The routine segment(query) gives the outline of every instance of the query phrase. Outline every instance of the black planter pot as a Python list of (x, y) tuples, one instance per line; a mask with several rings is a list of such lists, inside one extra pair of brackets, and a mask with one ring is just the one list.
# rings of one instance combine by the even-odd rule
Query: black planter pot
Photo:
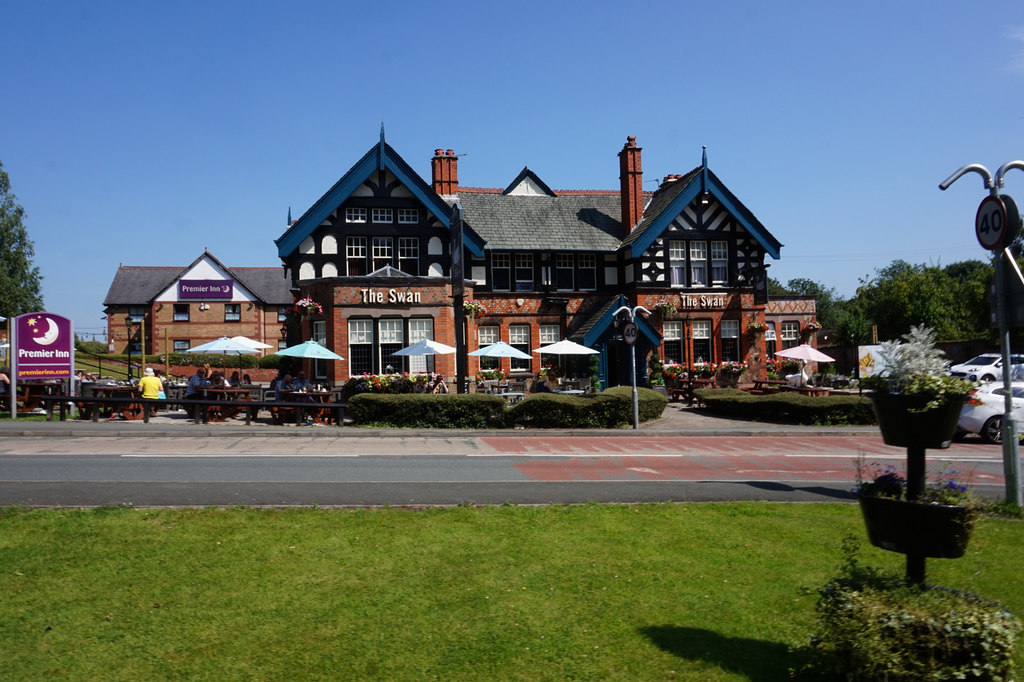
[(910, 395), (898, 395), (875, 393), (870, 397), (884, 441), (887, 445), (912, 448), (943, 449), (950, 447), (965, 398), (950, 400), (932, 409), (922, 412), (911, 411), (921, 408), (928, 402), (927, 398)]
[(864, 496), (855, 493), (864, 518), (870, 543), (879, 548), (900, 553), (939, 558), (958, 558), (964, 555), (973, 526), (974, 512), (967, 506), (931, 504)]

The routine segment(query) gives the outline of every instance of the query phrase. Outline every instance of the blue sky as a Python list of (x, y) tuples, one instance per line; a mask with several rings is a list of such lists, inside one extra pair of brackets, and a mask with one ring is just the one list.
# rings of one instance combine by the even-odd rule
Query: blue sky
[[(684, 173), (698, 165), (705, 144), (711, 169), (785, 246), (768, 273), (782, 282), (802, 276), (852, 296), (860, 280), (896, 259), (940, 265), (987, 256), (975, 239), (973, 220), (985, 189), (973, 173), (941, 193), (937, 183), (966, 163), (980, 163), (991, 169), (1024, 156), (1024, 3), (999, 0), (987, 3), (881, 2), (602, 2), (239, 2), (40, 2), (6, 3), (1, 47), (5, 98), (0, 110), (0, 156), (36, 247), (47, 310), (69, 316), (85, 337), (104, 328), (102, 302), (118, 265), (188, 265), (207, 248), (228, 266), (279, 266), (273, 241), (283, 233), (289, 207), (297, 218), (376, 142), (383, 122), (388, 142), (426, 179), (434, 148), (455, 149), (462, 185), (504, 188), (526, 165), (554, 189), (618, 188), (617, 154), (629, 134), (643, 147), (645, 190), (669, 173)], [(1024, 205), (1024, 171), (1009, 172), (1005, 191)]]

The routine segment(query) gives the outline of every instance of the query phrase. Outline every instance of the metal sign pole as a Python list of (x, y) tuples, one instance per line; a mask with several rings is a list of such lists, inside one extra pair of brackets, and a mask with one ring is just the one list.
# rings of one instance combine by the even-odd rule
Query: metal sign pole
[(1013, 201), (1007, 196), (1005, 202), (1000, 199), (999, 189), (1004, 186), (1003, 175), (1013, 167), (1024, 171), (1024, 161), (1012, 161), (1001, 166), (993, 177), (985, 166), (978, 164), (971, 164), (961, 167), (939, 185), (940, 190), (945, 190), (961, 177), (969, 172), (980, 174), (990, 195), (981, 201), (975, 223), (976, 235), (982, 247), (993, 251), (996, 273), (996, 303), (1003, 371), (1004, 409), (1001, 427), (1006, 500), (1019, 508), (1024, 506), (1021, 485), (1021, 469), (1017, 431), (1012, 412), (1012, 377), (1009, 320), (1009, 298), (1007, 290), (1007, 268), (1016, 266), (1007, 247), (1020, 230), (1020, 219)]

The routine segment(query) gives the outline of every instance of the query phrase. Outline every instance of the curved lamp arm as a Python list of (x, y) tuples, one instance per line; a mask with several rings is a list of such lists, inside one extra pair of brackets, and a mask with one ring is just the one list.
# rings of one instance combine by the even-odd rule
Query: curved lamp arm
[(982, 176), (984, 180), (984, 187), (990, 190), (994, 188), (993, 184), (993, 180), (991, 175), (987, 168), (979, 164), (969, 164), (960, 168), (941, 183), (939, 185), (940, 190), (945, 190), (961, 177), (969, 172), (976, 172)]

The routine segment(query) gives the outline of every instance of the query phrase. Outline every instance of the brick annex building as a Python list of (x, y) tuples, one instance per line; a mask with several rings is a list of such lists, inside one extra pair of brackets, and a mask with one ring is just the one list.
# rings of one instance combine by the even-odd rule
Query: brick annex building
[[(766, 257), (780, 258), (781, 244), (703, 162), (685, 175), (666, 175), (655, 192), (642, 191), (641, 149), (630, 136), (618, 154), (619, 191), (554, 190), (526, 167), (502, 190), (460, 186), (457, 155), (451, 150), (435, 150), (429, 185), (386, 143), (382, 130), (380, 140), (275, 241), (282, 268), (228, 268), (207, 252), (187, 267), (119, 267), (105, 302), (111, 351), (157, 353), (182, 350), (222, 336), (244, 335), (278, 348), (312, 338), (344, 357), (345, 361), (313, 363), (312, 374), (335, 384), (363, 373), (434, 370), (454, 377), (455, 356), (401, 357), (393, 353), (423, 338), (456, 345), (451, 268), (463, 266), (466, 300), (473, 302), (466, 335), (469, 352), (500, 340), (531, 355), (531, 361), (469, 357), (468, 373), (499, 367), (509, 373), (536, 374), (543, 364), (560, 364), (572, 374), (587, 375), (589, 359), (539, 356), (532, 349), (568, 338), (599, 351), (599, 374), (605, 386), (629, 383), (630, 354), (620, 332), (624, 319), (613, 314), (620, 307), (642, 305), (653, 313), (638, 316), (637, 374), (642, 381), (653, 350), (666, 362), (747, 362), (752, 377), (763, 375), (765, 360), (777, 349), (813, 339), (814, 300), (800, 297), (766, 301)], [(323, 309), (297, 318), (288, 313), (295, 300), (310, 298)], [(461, 248), (453, 248), (453, 205), (462, 210)]]

